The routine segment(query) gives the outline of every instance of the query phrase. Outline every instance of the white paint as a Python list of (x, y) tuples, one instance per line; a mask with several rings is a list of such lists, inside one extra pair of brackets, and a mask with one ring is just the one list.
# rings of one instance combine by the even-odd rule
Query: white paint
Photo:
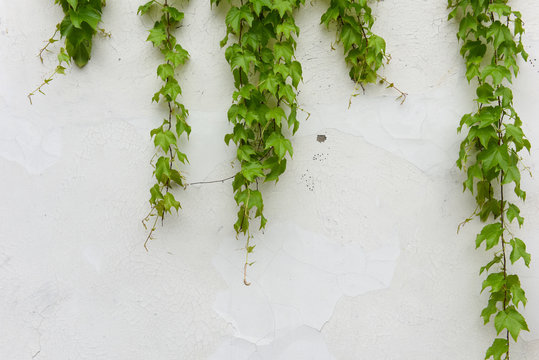
[[(262, 185), (268, 222), (266, 233), (256, 233), (248, 277), (252, 285), (243, 287), (244, 242), (235, 239), (232, 227), (236, 211), (230, 183), (192, 186), (176, 193), (182, 202), (181, 215), (168, 217), (147, 254), (142, 247), (146, 233), (139, 221), (146, 215), (153, 149), (148, 132), (159, 123), (164, 111), (150, 100), (160, 81), (154, 76), (161, 54), (144, 41), (153, 20), (136, 16), (137, 0), (110, 1), (104, 12), (104, 25), (113, 38), (95, 40), (91, 63), (82, 70), (74, 68), (54, 80), (30, 105), (26, 96), (55, 65), (55, 56), (48, 53), (42, 66), (36, 55), (62, 13), (52, 2), (1, 1), (0, 6), (0, 167), (2, 175), (0, 217), (0, 359), (210, 359), (214, 360), (335, 359), (447, 360), (480, 358), (494, 335), (493, 328), (483, 326), (479, 314), (486, 301), (477, 271), (488, 259), (484, 252), (474, 250), (474, 238), (481, 225), (473, 221), (456, 236), (456, 226), (475, 208), (472, 196), (462, 193), (463, 174), (454, 165), (461, 136), (455, 133), (460, 116), (473, 109), (473, 88), (466, 81), (455, 35), (457, 24), (447, 22), (446, 2), (386, 0), (375, 4), (376, 30), (386, 39), (392, 60), (383, 73), (409, 94), (403, 106), (394, 100), (396, 93), (374, 85), (348, 103), (353, 90), (340, 49), (330, 50), (334, 35), (318, 23), (326, 3), (307, 4), (296, 17), (301, 30), (297, 53), (305, 74), (299, 97), (302, 107), (312, 114), (293, 139), (295, 153), (279, 183)], [(233, 174), (234, 149), (223, 144), (224, 134), (231, 129), (225, 118), (233, 90), (232, 77), (219, 42), (224, 34), (224, 8), (210, 9), (208, 2), (190, 2), (178, 38), (192, 58), (178, 74), (193, 130), (190, 142), (183, 145), (191, 162), (183, 168), (188, 182), (221, 179)], [(513, 0), (512, 5), (523, 12), (530, 63), (521, 65), (521, 74), (514, 84), (515, 103), (532, 144), (539, 143), (538, 104), (539, 6), (536, 2)], [(536, 260), (529, 269), (517, 267), (529, 300), (525, 313), (531, 329), (513, 348), (512, 358), (534, 360), (539, 356), (539, 286)], [(539, 187), (533, 178), (522, 178), (528, 201), (521, 209), (527, 224), (517, 233), (526, 240), (534, 260), (539, 251)], [(538, 161), (534, 152), (524, 159), (535, 174)], [(315, 140), (320, 134), (328, 136), (324, 143)]]

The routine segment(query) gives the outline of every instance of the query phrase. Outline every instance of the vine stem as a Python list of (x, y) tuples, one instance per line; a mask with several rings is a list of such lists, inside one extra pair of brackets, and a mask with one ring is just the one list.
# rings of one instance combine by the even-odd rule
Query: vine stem
[(42, 54), (43, 56), (43, 52), (47, 51), (48, 46), (53, 43), (57, 41), (54, 39), (60, 28), (60, 24), (59, 23), (56, 25), (56, 29), (54, 33), (49, 39), (44, 47), (40, 49), (38, 56), (39, 57), (42, 64), (43, 64), (44, 60)]
[(57, 66), (54, 72), (47, 78), (33, 91), (27, 95), (28, 98), (30, 102), (31, 105), (32, 103), (32, 96), (33, 96), (38, 92), (45, 94), (41, 89), (52, 81), (55, 75), (61, 71), (65, 70), (59, 65), (60, 66)]

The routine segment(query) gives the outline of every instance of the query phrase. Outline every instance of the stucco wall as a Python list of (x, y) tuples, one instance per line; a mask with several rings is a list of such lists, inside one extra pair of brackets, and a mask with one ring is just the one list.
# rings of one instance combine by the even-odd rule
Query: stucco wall
[[(249, 288), (242, 285), (243, 243), (235, 239), (232, 226), (236, 212), (230, 183), (194, 186), (177, 193), (183, 208), (179, 216), (169, 216), (146, 252), (143, 247), (146, 233), (140, 221), (149, 210), (147, 199), (152, 177), (149, 162), (154, 150), (148, 131), (159, 123), (164, 111), (149, 101), (160, 83), (154, 72), (161, 55), (144, 40), (152, 21), (136, 16), (137, 0), (110, 0), (102, 17), (112, 39), (96, 39), (91, 62), (82, 70), (74, 68), (58, 78), (29, 104), (26, 95), (55, 65), (55, 55), (49, 53), (43, 66), (35, 55), (63, 14), (51, 1), (0, 1), (0, 8), (0, 290), (0, 359), (80, 360), (215, 359), (281, 359), (456, 360), (481, 359), (495, 334), (491, 325), (484, 327), (479, 315), (488, 295), (479, 293), (482, 279), (477, 272), (489, 257), (473, 247), (480, 223), (469, 223), (457, 236), (456, 225), (475, 209), (471, 195), (462, 193), (463, 174), (454, 166), (460, 139), (455, 130), (461, 115), (472, 110), (474, 89), (466, 82), (455, 34), (458, 25), (447, 22), (446, 1), (420, 0), (407, 1), (385, 0), (374, 5), (377, 32), (385, 38), (392, 60), (383, 73), (409, 94), (403, 106), (394, 100), (396, 93), (372, 85), (347, 108), (354, 84), (349, 80), (340, 47), (331, 51), (334, 34), (318, 24), (327, 2), (308, 3), (296, 16), (301, 32), (296, 53), (305, 73), (298, 100), (311, 115), (292, 140), (295, 153), (279, 183), (263, 188), (268, 230), (256, 236)], [(210, 9), (209, 1), (196, 0), (185, 6), (185, 22), (176, 35), (192, 57), (179, 75), (193, 130), (189, 143), (183, 145), (191, 164), (184, 169), (188, 181), (215, 180), (233, 175), (234, 148), (225, 146), (223, 135), (231, 129), (225, 118), (233, 90), (231, 74), (218, 43), (224, 34), (224, 9)], [(525, 175), (523, 184), (529, 196), (522, 210), (527, 222), (520, 233), (533, 256), (531, 269), (518, 267), (530, 303), (524, 312), (531, 330), (514, 346), (512, 359), (539, 359), (539, 241), (539, 183)], [(514, 84), (515, 104), (532, 144), (539, 144), (539, 66), (539, 2), (519, 0), (511, 4), (523, 12), (530, 63), (521, 65), (521, 74)], [(536, 175), (539, 159), (534, 152), (524, 160)], [(322, 134), (328, 137), (324, 143), (315, 139)]]

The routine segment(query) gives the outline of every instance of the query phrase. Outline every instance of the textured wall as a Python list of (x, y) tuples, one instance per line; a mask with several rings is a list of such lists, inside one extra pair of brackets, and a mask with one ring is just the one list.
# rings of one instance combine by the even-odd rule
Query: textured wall
[[(460, 360), (481, 359), (495, 333), (491, 326), (484, 327), (479, 314), (487, 299), (480, 293), (479, 267), (487, 261), (486, 253), (474, 250), (474, 238), (481, 225), (471, 222), (457, 236), (456, 225), (474, 210), (473, 198), (461, 192), (463, 176), (455, 166), (459, 141), (456, 129), (461, 114), (473, 110), (473, 87), (467, 84), (456, 40), (456, 24), (446, 22), (445, 0), (386, 0), (375, 4), (376, 31), (386, 38), (393, 61), (383, 72), (409, 94), (407, 102), (399, 106), (392, 91), (373, 86), (347, 106), (353, 90), (340, 49), (330, 50), (334, 35), (318, 24), (327, 2), (309, 3), (297, 14), (301, 32), (296, 53), (305, 73), (298, 100), (311, 115), (293, 139), (295, 154), (280, 182), (264, 187), (266, 216), (269, 220), (265, 234), (257, 234), (249, 287), (242, 286), (243, 243), (234, 238), (235, 207), (230, 183), (194, 186), (177, 193), (183, 208), (180, 215), (168, 217), (146, 253), (142, 245), (146, 234), (140, 220), (147, 214), (153, 149), (148, 131), (159, 123), (164, 111), (149, 101), (160, 83), (155, 74), (160, 54), (144, 40), (152, 21), (136, 16), (137, 0), (110, 0), (102, 20), (112, 39), (96, 39), (92, 61), (82, 70), (74, 68), (58, 78), (29, 104), (26, 95), (55, 65), (55, 56), (49, 53), (43, 66), (35, 55), (63, 14), (51, 1), (0, 1), (0, 216), (0, 359), (41, 359), (59, 360), (278, 359)], [(226, 148), (222, 137), (230, 129), (225, 115), (231, 101), (232, 77), (218, 43), (224, 34), (224, 9), (210, 9), (208, 0), (188, 3), (184, 26), (178, 30), (178, 38), (192, 56), (179, 75), (193, 130), (190, 143), (184, 145), (192, 165), (184, 167), (188, 181), (213, 180), (233, 175), (234, 148)], [(525, 313), (532, 332), (522, 334), (512, 359), (539, 359), (539, 241), (539, 184), (525, 176), (528, 199), (522, 210), (527, 222), (521, 233), (534, 259), (530, 270), (518, 268), (530, 302)], [(511, 3), (523, 12), (527, 31), (525, 40), (530, 57), (514, 86), (516, 105), (532, 144), (539, 144), (539, 66), (539, 2), (519, 0)], [(524, 160), (536, 174), (539, 160), (534, 153)], [(321, 134), (328, 136), (325, 142), (316, 141)]]

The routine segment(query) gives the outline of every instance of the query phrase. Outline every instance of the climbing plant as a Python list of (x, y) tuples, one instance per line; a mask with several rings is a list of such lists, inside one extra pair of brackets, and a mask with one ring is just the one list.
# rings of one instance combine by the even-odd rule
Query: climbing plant
[(372, 28), (374, 24), (375, 20), (370, 6), (368, 0), (331, 0), (328, 10), (321, 16), (321, 22), (328, 29), (331, 25), (336, 27), (337, 38), (336, 42), (342, 43), (346, 62), (350, 68), (349, 74), (351, 79), (362, 87), (364, 84), (381, 82), (386, 84), (388, 88), (394, 88), (399, 94), (399, 98), (403, 103), (407, 94), (398, 89), (394, 83), (390, 82), (384, 77), (377, 72), (386, 62), (389, 63), (390, 57), (386, 52), (386, 43), (383, 38), (373, 33)]
[(457, 37), (462, 42), (461, 53), (466, 62), (466, 78), (477, 84), (476, 95), (477, 110), (462, 117), (458, 131), (466, 127), (468, 131), (466, 138), (462, 141), (457, 165), (468, 175), (463, 187), (476, 196), (477, 208), (467, 222), (476, 217), (487, 223), (476, 237), (476, 248), (485, 245), (485, 249), (493, 252), (493, 259), (480, 269), (480, 274), (489, 273), (482, 285), (482, 291), (488, 290), (490, 294), (488, 304), (481, 313), (486, 325), (494, 315), (494, 326), (498, 335), (505, 331), (504, 336), (496, 338), (486, 352), (485, 359), (510, 359), (510, 336), (516, 342), (521, 330), (528, 331), (527, 323), (518, 308), (526, 305), (527, 300), (517, 274), (510, 274), (509, 265), (521, 260), (528, 266), (531, 258), (523, 241), (513, 235), (510, 225), (515, 221), (521, 227), (524, 221), (519, 208), (507, 192), (508, 188), (513, 188), (516, 199), (525, 200), (526, 194), (521, 188), (521, 171), (522, 165), (520, 153), (523, 149), (530, 150), (530, 144), (522, 131), (522, 122), (513, 106), (513, 94), (509, 85), (519, 72), (517, 57), (528, 58), (522, 43), (523, 24), (520, 12), (511, 9), (506, 0), (448, 0), (450, 10), (449, 19), (457, 18), (461, 21)]
[[(273, 181), (277, 182), (286, 169), (287, 157), (293, 154), (292, 144), (287, 137), (291, 131), (293, 135), (298, 129), (296, 89), (302, 78), (302, 66), (294, 57), (296, 45), (295, 37), (299, 35), (299, 29), (294, 22), (294, 12), (305, 0), (229, 0), (230, 7), (226, 15), (226, 34), (220, 46), (230, 43), (225, 52), (226, 59), (230, 65), (236, 90), (233, 94), (233, 102), (228, 111), (228, 120), (233, 126), (233, 131), (224, 138), (228, 146), (231, 142), (236, 145), (239, 168), (233, 181), (234, 198), (239, 208), (234, 228), (238, 236), (243, 234), (246, 238), (246, 258), (244, 268), (244, 284), (249, 285), (246, 278), (247, 267), (251, 264), (248, 257), (255, 247), (250, 245), (251, 236), (250, 227), (252, 219), (259, 218), (261, 230), (265, 227), (267, 220), (263, 213), (263, 198), (259, 188), (261, 183)], [(219, 5), (220, 0), (211, 0), (211, 4)]]
[(180, 202), (175, 199), (171, 189), (177, 186), (184, 187), (184, 178), (179, 170), (179, 163), (185, 164), (187, 157), (179, 148), (180, 139), (184, 133), (188, 138), (191, 130), (187, 122), (188, 112), (184, 105), (179, 102), (178, 98), (181, 94), (181, 88), (175, 76), (175, 70), (186, 62), (189, 57), (188, 52), (179, 44), (172, 33), (183, 20), (184, 14), (166, 0), (162, 2), (151, 0), (138, 8), (138, 14), (146, 15), (153, 9), (157, 10), (160, 16), (159, 20), (155, 22), (153, 28), (149, 30), (147, 40), (160, 50), (164, 58), (164, 62), (157, 67), (157, 75), (163, 83), (159, 90), (152, 96), (152, 102), (163, 104), (167, 114), (160, 126), (149, 132), (156, 148), (156, 153), (154, 157), (158, 158), (154, 166), (155, 183), (150, 190), (150, 199), (151, 211), (143, 221), (145, 227), (152, 217), (154, 220), (144, 245), (147, 250), (147, 244), (156, 228), (158, 218), (163, 220), (166, 213), (171, 213), (172, 209), (179, 210)]
[(51, 82), (56, 74), (64, 74), (67, 66), (73, 61), (80, 68), (84, 67), (90, 59), (91, 53), (93, 36), (99, 31), (103, 34), (110, 36), (102, 29), (98, 28), (101, 18), (103, 8), (106, 4), (104, 0), (55, 0), (54, 3), (59, 4), (62, 8), (64, 13), (64, 17), (62, 21), (56, 25), (56, 29), (53, 35), (39, 53), (39, 58), (43, 63), (43, 53), (47, 51), (49, 46), (58, 41), (57, 37), (59, 32), (61, 38), (65, 39), (64, 45), (60, 50), (57, 57), (58, 64), (53, 73), (45, 79), (35, 90), (28, 94), (29, 99), (38, 92), (44, 94), (42, 88)]

